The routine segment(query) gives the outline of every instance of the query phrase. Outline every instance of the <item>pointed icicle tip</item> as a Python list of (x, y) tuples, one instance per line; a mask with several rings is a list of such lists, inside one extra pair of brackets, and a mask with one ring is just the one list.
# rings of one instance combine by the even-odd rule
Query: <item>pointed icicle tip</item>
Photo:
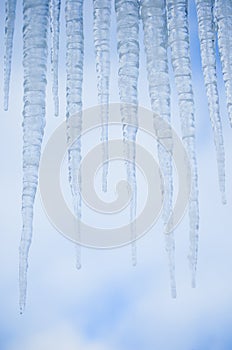
[(227, 203), (227, 201), (226, 196), (224, 192), (222, 192), (221, 195), (221, 200), (223, 205), (226, 205)]
[(76, 269), (79, 270), (83, 267), (82, 266), (80, 262), (76, 262)]
[(25, 311), (25, 303), (21, 304), (20, 303), (19, 309), (20, 315), (23, 315)]
[(196, 287), (196, 280), (195, 275), (193, 278), (192, 276), (192, 280), (191, 285), (194, 290)]
[(177, 294), (176, 289), (172, 289), (171, 291), (171, 295), (172, 299), (176, 299), (177, 298)]

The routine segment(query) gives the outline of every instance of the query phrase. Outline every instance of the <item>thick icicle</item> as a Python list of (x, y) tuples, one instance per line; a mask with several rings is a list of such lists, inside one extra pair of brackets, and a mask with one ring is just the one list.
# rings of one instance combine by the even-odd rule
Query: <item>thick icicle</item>
[(222, 195), (222, 202), (226, 203), (225, 194), (225, 159), (222, 128), (219, 106), (219, 100), (217, 84), (216, 64), (215, 43), (215, 33), (213, 13), (213, 0), (195, 0), (196, 2), (199, 30), (199, 35), (201, 51), (201, 57), (206, 91), (208, 100), (209, 113), (214, 134), (214, 141), (216, 150), (218, 166), (219, 187)]
[(227, 102), (227, 108), (231, 127), (232, 125), (232, 35), (231, 37), (232, 29), (232, 0), (215, 0), (215, 17), (217, 26), (218, 34), (218, 44), (221, 61), (223, 77), (225, 85)]
[(93, 0), (94, 14), (94, 26), (93, 30), (94, 34), (94, 40), (96, 59), (96, 66), (98, 85), (98, 102), (101, 106), (102, 133), (103, 151), (103, 163), (102, 186), (103, 191), (106, 192), (107, 190), (108, 159), (108, 127), (109, 99), (109, 89), (110, 67), (110, 28), (111, 6), (111, 0)]
[[(136, 216), (136, 201), (137, 193), (136, 180), (135, 151), (136, 151), (135, 144), (137, 129), (137, 86), (139, 70), (139, 2), (136, 0), (126, 1), (128, 0), (116, 0), (115, 5), (117, 24), (117, 37), (119, 60), (119, 89), (121, 105), (121, 110), (123, 126), (123, 135), (125, 146), (125, 157), (132, 160), (132, 162), (127, 161), (127, 172), (128, 180), (132, 188), (132, 195), (130, 207), (131, 230), (132, 244), (132, 256), (133, 264), (136, 265), (136, 245), (135, 241), (136, 235), (136, 229), (133, 223)], [(132, 122), (134, 126), (127, 126), (127, 122)], [(127, 142), (131, 140), (132, 146)]]
[(8, 110), (9, 94), (10, 77), (11, 73), (11, 66), (12, 54), (13, 42), (14, 28), (15, 18), (16, 4), (17, 0), (6, 0), (5, 3), (5, 11), (6, 15), (5, 20), (5, 44), (4, 65), (4, 110)]
[(171, 49), (171, 57), (178, 97), (183, 141), (187, 150), (191, 165), (191, 193), (189, 203), (190, 237), (190, 252), (189, 259), (192, 276), (192, 286), (195, 287), (197, 262), (198, 244), (199, 216), (198, 197), (198, 184), (197, 165), (195, 151), (195, 126), (194, 105), (194, 101), (192, 85), (190, 56), (189, 39), (188, 16), (188, 0), (167, 0), (167, 1), (169, 36), (169, 42)]
[[(83, 54), (84, 48), (83, 25), (83, 0), (66, 0), (66, 8), (65, 8), (67, 45), (66, 56), (67, 84), (66, 90), (67, 106), (66, 114), (67, 122), (67, 135), (68, 139), (75, 128), (80, 131), (82, 127), (82, 119), (81, 115), (82, 107), (82, 92), (83, 70)], [(81, 177), (78, 177), (78, 173), (81, 161), (81, 140), (80, 138), (69, 148), (69, 179), (74, 205), (75, 216), (80, 220), (81, 216)], [(81, 246), (77, 244), (77, 256), (76, 265), (78, 269), (81, 267)], [(79, 220), (77, 222), (77, 238), (80, 239), (80, 234)], [(72, 117), (78, 113), (77, 117)], [(71, 118), (71, 126), (69, 122)]]
[[(165, 0), (141, 0), (141, 15), (143, 23), (144, 33), (144, 42), (147, 59), (147, 67), (149, 86), (149, 90), (151, 101), (152, 110), (163, 118), (165, 121), (170, 122), (170, 90), (168, 66), (167, 47), (167, 30), (166, 11)], [(172, 212), (173, 187), (172, 172), (172, 160), (171, 156), (172, 150), (172, 144), (171, 127), (167, 130), (159, 130), (157, 134), (161, 137), (168, 137), (170, 140), (170, 149), (166, 150), (158, 143), (158, 150), (159, 160), (164, 177), (165, 186), (163, 190), (165, 195), (164, 200), (164, 204), (163, 217), (165, 227)], [(166, 248), (168, 252), (171, 284), (171, 293), (173, 297), (176, 297), (175, 269), (175, 260), (174, 255), (175, 247), (173, 231), (170, 234), (166, 235)]]
[(49, 13), (49, 0), (23, 0), (23, 18), (24, 22), (23, 29), (23, 39), (24, 43), (23, 50), (24, 82), (24, 99), (23, 122), (23, 183), (22, 206), (23, 227), (19, 253), (20, 253), (19, 279), (20, 287), (20, 310), (22, 314), (25, 307), (26, 298), (28, 254), (31, 243), (33, 219), (33, 209), (38, 180), (38, 171), (42, 141), (45, 123), (45, 107), (47, 56), (47, 37)]
[(51, 0), (50, 10), (51, 24), (52, 43), (51, 44), (51, 54), (52, 76), (52, 87), (54, 103), (55, 116), (58, 116), (59, 112), (59, 108), (58, 87), (58, 72), (59, 50), (59, 42), (60, 20), (60, 12), (61, 0)]

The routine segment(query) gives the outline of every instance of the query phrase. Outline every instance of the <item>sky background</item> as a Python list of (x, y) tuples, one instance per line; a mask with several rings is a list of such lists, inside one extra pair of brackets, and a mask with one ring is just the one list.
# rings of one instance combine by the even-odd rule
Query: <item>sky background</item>
[[(0, 350), (117, 350), (172, 350), (230, 350), (232, 346), (232, 289), (231, 272), (232, 256), (231, 217), (232, 191), (231, 132), (225, 107), (224, 87), (218, 64), (221, 112), (225, 142), (227, 205), (222, 207), (218, 186), (216, 160), (202, 77), (195, 8), (190, 0), (190, 22), (193, 83), (196, 105), (196, 133), (199, 180), (200, 226), (199, 255), (196, 289), (192, 289), (187, 259), (189, 243), (188, 236), (188, 215), (183, 220), (175, 231), (176, 245), (176, 266), (177, 300), (170, 298), (168, 267), (160, 219), (152, 230), (137, 242), (138, 266), (133, 268), (131, 262), (131, 250), (129, 246), (107, 251), (82, 248), (82, 269), (78, 272), (75, 267), (75, 250), (73, 244), (58, 233), (50, 223), (42, 207), (39, 192), (36, 197), (34, 221), (34, 232), (29, 261), (27, 305), (25, 314), (20, 317), (18, 303), (18, 250), (21, 228), (22, 138), (23, 81), (22, 58), (22, 3), (18, 1), (13, 57), (9, 112), (1, 112), (1, 129), (0, 148), (1, 166), (0, 231), (1, 235), (0, 256)], [(97, 104), (97, 98), (92, 30), (92, 1), (86, 0), (84, 17), (86, 50), (85, 55), (83, 101), (83, 108), (91, 107)], [(65, 37), (64, 2), (62, 2), (60, 52), (60, 117), (55, 119), (52, 100), (50, 65), (48, 65), (47, 110), (47, 123), (43, 147), (53, 131), (65, 118)], [(111, 80), (111, 102), (119, 102), (117, 83), (117, 61), (114, 10), (113, 15), (112, 33)], [(139, 101), (141, 105), (150, 108), (141, 30), (141, 57), (139, 87)], [(0, 100), (3, 107), (3, 89), (4, 11), (0, 11), (0, 61)], [(176, 131), (180, 130), (175, 88), (172, 80), (172, 124)]]

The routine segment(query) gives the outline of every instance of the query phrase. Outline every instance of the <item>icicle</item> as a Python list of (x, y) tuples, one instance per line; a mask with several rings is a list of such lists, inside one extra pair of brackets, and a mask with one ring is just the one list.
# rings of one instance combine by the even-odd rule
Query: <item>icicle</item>
[(23, 50), (24, 82), (23, 140), (23, 183), (22, 206), (23, 227), (20, 248), (20, 261), (19, 272), (20, 294), (20, 310), (22, 314), (25, 307), (27, 282), (28, 254), (31, 243), (32, 233), (33, 209), (38, 180), (38, 171), (41, 147), (45, 123), (45, 101), (46, 79), (47, 57), (47, 36), (49, 12), (49, 0), (23, 0), (23, 7), (24, 20), (23, 31), (23, 39), (24, 43)]
[(52, 81), (53, 79), (52, 86), (53, 96), (54, 102), (55, 116), (58, 116), (59, 112), (59, 108), (58, 87), (58, 71), (59, 49), (59, 45), (60, 17), (60, 12), (61, 0), (51, 0), (50, 12), (51, 20), (52, 45), (51, 54), (52, 76)]
[(213, 16), (213, 0), (196, 0), (197, 13), (199, 28), (199, 36), (200, 42), (202, 63), (205, 85), (208, 101), (209, 112), (214, 134), (214, 141), (217, 155), (218, 169), (219, 185), (222, 197), (222, 202), (226, 204), (225, 193), (225, 159), (222, 128), (219, 107), (219, 100), (217, 84), (216, 66), (215, 43), (215, 32)]
[(217, 26), (218, 34), (218, 44), (221, 61), (223, 77), (225, 85), (227, 102), (227, 108), (231, 127), (232, 125), (232, 39), (231, 35), (232, 31), (232, 0), (215, 0), (215, 17)]
[(189, 258), (192, 275), (192, 286), (195, 287), (197, 261), (198, 243), (199, 218), (198, 197), (198, 186), (197, 165), (195, 151), (195, 127), (194, 106), (194, 102), (192, 86), (189, 41), (188, 16), (188, 0), (167, 0), (169, 35), (169, 41), (171, 49), (171, 56), (175, 79), (179, 102), (179, 107), (183, 141), (187, 150), (191, 165), (192, 176), (191, 181), (191, 194), (189, 204), (190, 236), (190, 254)]
[(110, 27), (111, 5), (111, 0), (93, 0), (94, 12), (94, 41), (96, 57), (96, 67), (98, 82), (98, 102), (101, 106), (102, 130), (103, 154), (103, 165), (102, 188), (105, 193), (107, 190), (108, 158), (108, 129), (107, 122), (108, 124), (109, 102), (109, 87), (110, 65), (110, 48), (109, 44), (110, 38)]
[[(67, 101), (67, 109), (66, 113), (67, 123), (67, 132), (68, 140), (74, 128), (81, 131), (82, 125), (82, 119), (81, 115), (82, 105), (82, 92), (83, 70), (83, 52), (84, 48), (83, 27), (83, 0), (66, 0), (65, 17), (66, 15), (66, 33), (67, 39), (66, 43), (67, 47), (66, 57), (67, 81), (66, 93)], [(69, 179), (74, 205), (74, 210), (77, 218), (81, 219), (81, 177), (78, 177), (78, 173), (81, 160), (81, 140), (79, 139), (69, 148)], [(78, 269), (81, 267), (81, 247), (77, 243), (77, 258), (76, 265)], [(80, 228), (77, 219), (77, 238), (80, 239)], [(72, 117), (77, 113), (79, 114), (76, 118)], [(71, 126), (69, 121), (71, 117)]]
[[(167, 29), (165, 0), (141, 0), (141, 14), (144, 31), (144, 42), (147, 59), (147, 69), (152, 110), (157, 113), (166, 121), (170, 122), (170, 90), (167, 53)], [(159, 145), (158, 146), (158, 150), (159, 160), (164, 177), (165, 187), (163, 190), (165, 195), (163, 215), (164, 225), (166, 226), (167, 223), (172, 211), (173, 185), (172, 174), (172, 162), (171, 155), (167, 151), (172, 152), (172, 147), (171, 128), (167, 130), (160, 130), (159, 134), (164, 133), (165, 137), (169, 134), (170, 142), (170, 148), (168, 151)], [(176, 297), (175, 269), (175, 260), (174, 255), (175, 247), (173, 231), (170, 234), (166, 235), (166, 248), (168, 253), (171, 284), (171, 293), (173, 297)]]
[[(139, 4), (137, 0), (133, 0), (129, 1), (125, 0), (116, 0), (115, 5), (117, 24), (117, 36), (119, 60), (119, 90), (121, 103), (121, 110), (123, 126), (123, 135), (125, 146), (125, 155), (126, 159), (132, 159), (132, 162), (127, 162), (127, 172), (128, 180), (132, 188), (132, 196), (130, 210), (131, 226), (132, 246), (132, 255), (133, 265), (136, 265), (136, 242), (135, 244), (136, 229), (133, 223), (134, 219), (136, 216), (136, 199), (137, 195), (136, 180), (135, 153), (135, 144), (137, 129), (137, 85), (139, 70)], [(127, 122), (131, 122), (135, 125), (134, 127), (125, 125)], [(127, 141), (131, 141), (133, 146), (131, 147)]]
[(13, 42), (14, 28), (15, 18), (16, 4), (16, 0), (6, 0), (5, 3), (5, 10), (6, 14), (5, 25), (5, 45), (4, 66), (4, 110), (8, 110), (9, 94), (10, 77), (11, 73), (11, 66), (12, 54)]

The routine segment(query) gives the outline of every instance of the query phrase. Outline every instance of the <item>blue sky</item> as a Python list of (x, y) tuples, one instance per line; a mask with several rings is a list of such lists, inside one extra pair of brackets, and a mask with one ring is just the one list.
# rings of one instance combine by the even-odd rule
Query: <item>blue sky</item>
[[(230, 350), (232, 346), (231, 326), (232, 322), (232, 284), (231, 280), (232, 246), (231, 230), (232, 226), (231, 207), (232, 190), (230, 184), (232, 178), (231, 147), (231, 133), (226, 112), (222, 78), (219, 73), (219, 81), (221, 108), (225, 140), (226, 160), (226, 181), (228, 202), (226, 206), (221, 206), (217, 180), (216, 160), (201, 71), (194, 2), (190, 0), (190, 15), (191, 47), (193, 67), (193, 82), (196, 101), (197, 150), (198, 159), (200, 199), (200, 233), (197, 289), (192, 289), (190, 285), (190, 275), (187, 258), (189, 244), (188, 237), (188, 219), (187, 215), (176, 230), (176, 262), (177, 300), (170, 298), (167, 260), (162, 232), (162, 224), (159, 220), (157, 225), (137, 243), (138, 257), (138, 264), (136, 268), (131, 266), (130, 247), (104, 251), (83, 248), (82, 257), (83, 268), (78, 272), (75, 268), (75, 250), (72, 243), (63, 237), (51, 226), (42, 207), (38, 192), (35, 207), (33, 244), (30, 251), (27, 306), (25, 314), (20, 317), (18, 307), (18, 249), (21, 228), (22, 136), (21, 124), (22, 120), (22, 9), (20, 0), (17, 9), (16, 30), (11, 82), (10, 105), (8, 113), (1, 110), (1, 213), (0, 230), (1, 234), (0, 257), (0, 350), (72, 350), (76, 349), (93, 350), (150, 350), (154, 349), (171, 350)], [(85, 11), (86, 24), (85, 31), (86, 48), (84, 82), (84, 108), (94, 106), (97, 102), (97, 94), (94, 85), (95, 70), (91, 29), (91, 0), (86, 0)], [(46, 141), (57, 126), (65, 119), (65, 68), (64, 3), (62, 10), (60, 77), (60, 118), (53, 117), (50, 71), (48, 71), (47, 106), (47, 126), (44, 140)], [(115, 36), (112, 31), (112, 61), (111, 102), (119, 102), (117, 86), (117, 62)], [(149, 98), (147, 93), (146, 70), (143, 52), (141, 55), (141, 65), (139, 87), (140, 104), (149, 108)], [(173, 126), (179, 132), (178, 114), (175, 89), (172, 82), (172, 102)], [(1, 10), (0, 15), (1, 23), (0, 52), (3, 52), (4, 14)], [(3, 68), (0, 72), (0, 100), (3, 106), (2, 80)], [(0, 56), (2, 68), (4, 55)]]

